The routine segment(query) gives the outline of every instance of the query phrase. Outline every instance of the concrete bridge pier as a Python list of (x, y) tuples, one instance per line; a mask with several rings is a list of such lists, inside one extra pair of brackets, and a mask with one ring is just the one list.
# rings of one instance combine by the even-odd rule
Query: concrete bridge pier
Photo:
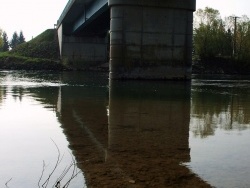
[(193, 13), (195, 10), (195, 0), (113, 0), (109, 0), (108, 3), (111, 12), (110, 31), (110, 78), (113, 79), (190, 79), (191, 74), (192, 52), (192, 35)]
[(109, 44), (108, 37), (102, 36), (104, 37), (96, 36), (98, 35), (93, 36), (89, 36), (87, 35), (83, 36), (65, 35), (63, 32), (63, 25), (62, 23), (58, 29), (58, 35), (60, 50), (61, 58), (63, 62), (64, 63), (69, 66), (71, 66), (77, 69), (88, 69), (92, 67), (106, 63), (108, 59), (108, 46)]

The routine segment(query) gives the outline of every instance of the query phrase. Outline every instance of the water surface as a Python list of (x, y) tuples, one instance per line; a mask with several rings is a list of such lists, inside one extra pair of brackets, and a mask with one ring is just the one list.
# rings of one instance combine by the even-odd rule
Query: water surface
[[(39, 183), (41, 188), (43, 184), (50, 175), (56, 165), (59, 156), (61, 161), (57, 166), (56, 170), (50, 180), (48, 187), (52, 187), (65, 168), (69, 167), (71, 163), (75, 161), (71, 151), (68, 147), (68, 142), (64, 134), (59, 121), (58, 122), (57, 105), (60, 86), (65, 85), (61, 83), (59, 74), (54, 74), (38, 72), (6, 71), (0, 71), (0, 147), (1, 151), (0, 162), (0, 187), (38, 187)], [(84, 187), (85, 185), (82, 173), (80, 173), (71, 184), (74, 187)], [(74, 168), (71, 168), (64, 179), (61, 183), (65, 184), (70, 178)], [(44, 173), (40, 181), (40, 179), (44, 169)], [(60, 151), (58, 153), (57, 146)]]
[(217, 77), (195, 77), (192, 81), (192, 89), (190, 121), (190, 135), (189, 139), (191, 151), (191, 161), (187, 163), (191, 170), (214, 187), (249, 187), (250, 185), (250, 129), (250, 81), (248, 76), (225, 76), (223, 77), (219, 76)]
[[(246, 77), (203, 77), (195, 76), (191, 82), (153, 81), (109, 81), (107, 73), (64, 72), (66, 73), (13, 71), (0, 71), (0, 147), (1, 151), (0, 160), (0, 186), (5, 187), (6, 182), (8, 187), (37, 187), (45, 162), (44, 174), (39, 184), (42, 184), (53, 170), (59, 154), (62, 160), (51, 177), (49, 188), (72, 162), (76, 162), (76, 170), (80, 172), (77, 177), (72, 180), (70, 187), (209, 187), (250, 187), (250, 181), (250, 96), (250, 79)], [(70, 178), (71, 170), (61, 183), (67, 182)]]

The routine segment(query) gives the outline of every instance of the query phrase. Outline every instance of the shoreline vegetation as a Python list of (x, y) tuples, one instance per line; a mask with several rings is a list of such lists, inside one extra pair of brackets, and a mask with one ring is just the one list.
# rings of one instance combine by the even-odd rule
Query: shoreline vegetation
[(204, 75), (208, 74), (212, 75), (214, 74), (219, 75), (217, 74), (228, 75), (246, 75), (250, 74), (250, 68), (249, 64), (241, 62), (238, 62), (231, 59), (218, 57), (216, 58), (207, 59), (201, 60), (193, 60), (192, 67), (192, 74), (204, 74)]
[(59, 71), (67, 69), (63, 66), (59, 59), (59, 49), (58, 44), (55, 33), (55, 29), (48, 29), (33, 39), (27, 42), (25, 42), (17, 46), (13, 49), (9, 51), (5, 52), (0, 52), (0, 69), (11, 70), (57, 70)]
[(228, 16), (222, 19), (219, 10), (208, 7), (204, 9), (199, 9), (195, 12), (194, 17), (193, 40), (193, 73), (206, 74), (208, 73), (213, 74), (232, 74), (245, 75), (250, 73), (250, 20), (247, 15), (243, 15), (239, 17), (235, 15)]
[(13, 55), (8, 53), (0, 53), (0, 69), (7, 70), (56, 70), (61, 71), (66, 69), (60, 62), (59, 60), (50, 59), (40, 58), (34, 58), (17, 55)]

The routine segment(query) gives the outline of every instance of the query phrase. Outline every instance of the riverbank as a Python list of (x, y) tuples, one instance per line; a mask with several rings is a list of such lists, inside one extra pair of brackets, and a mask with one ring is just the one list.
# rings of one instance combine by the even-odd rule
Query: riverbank
[(22, 56), (14, 54), (6, 53), (0, 53), (0, 69), (11, 70), (58, 70), (56, 71), (66, 70), (66, 67), (61, 64), (59, 60), (52, 59), (38, 58), (34, 58)]
[[(0, 55), (0, 69), (5, 70), (47, 70), (62, 71), (66, 71), (79, 70), (73, 66), (68, 65), (63, 63), (59, 58), (52, 58), (48, 56), (44, 56), (47, 58), (24, 56), (21, 54), (10, 52), (2, 52)], [(194, 61), (192, 67), (192, 74), (208, 74), (213, 75), (211, 74), (234, 75), (245, 75), (250, 74), (250, 69), (249, 65), (245, 64), (237, 64), (236, 62), (220, 59), (212, 59), (214, 60), (198, 61)], [(90, 67), (85, 70), (98, 71), (109, 71), (109, 63), (107, 63), (97, 66)], [(84, 71), (83, 69), (80, 70)]]
[(250, 67), (249, 63), (244, 62), (240, 62), (229, 59), (223, 58), (212, 58), (214, 59), (198, 60), (193, 61), (192, 68), (192, 73), (195, 74), (213, 74), (240, 75), (245, 75), (250, 74)]
[(0, 52), (0, 69), (15, 70), (55, 70), (59, 71), (68, 69), (60, 62), (59, 55), (59, 48), (55, 29), (48, 29), (33, 39), (27, 42), (23, 43), (19, 45), (15, 48), (7, 52)]
[[(45, 70), (64, 71), (68, 71), (77, 70), (79, 69), (64, 64), (58, 59), (34, 58), (22, 56), (14, 54), (6, 53), (0, 53), (0, 69), (5, 70)], [(208, 74), (212, 75), (214, 74), (219, 75), (217, 74), (228, 75), (245, 75), (250, 74), (250, 68), (247, 66), (241, 66), (229, 61), (194, 61), (192, 67), (192, 74)], [(109, 62), (101, 65), (88, 68), (85, 71), (90, 70), (91, 71), (102, 71), (104, 72), (109, 70)]]

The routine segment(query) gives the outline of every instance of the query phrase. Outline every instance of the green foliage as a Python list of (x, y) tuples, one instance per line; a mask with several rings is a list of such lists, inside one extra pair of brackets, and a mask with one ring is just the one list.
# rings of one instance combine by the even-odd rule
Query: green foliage
[(9, 43), (11, 48), (14, 49), (19, 45), (25, 42), (25, 39), (22, 31), (20, 31), (19, 36), (16, 31), (13, 33), (13, 34), (12, 38), (10, 42), (11, 43)]
[(0, 28), (0, 51), (2, 51), (3, 41), (3, 35), (2, 37), (3, 33), (3, 32)]
[(32, 41), (34, 43), (46, 42), (50, 42), (55, 40), (55, 30), (53, 29), (48, 29), (46, 30), (42, 33), (30, 41)]
[(59, 50), (58, 43), (55, 36), (55, 30), (53, 29), (48, 29), (39, 35), (35, 38), (29, 41), (19, 45), (14, 49), (11, 52), (11, 53), (27, 57), (38, 58), (58, 59)]
[[(201, 58), (209, 58), (224, 54), (224, 44), (227, 44), (227, 37), (226, 33), (219, 11), (211, 8), (206, 7), (203, 11), (202, 9), (197, 10), (195, 17), (194, 39), (194, 43), (195, 53)], [(230, 36), (229, 39), (230, 41)]]
[(13, 34), (12, 38), (10, 42), (10, 47), (13, 49), (17, 46), (19, 42), (19, 38), (17, 33), (16, 30)]
[(18, 40), (18, 44), (21, 44), (25, 42), (25, 39), (22, 31), (20, 31)]
[(237, 60), (242, 62), (249, 61), (250, 59), (250, 21), (248, 17), (246, 16), (242, 16), (239, 20), (237, 24), (236, 35), (236, 56)]
[(45, 31), (41, 34), (35, 38), (28, 42), (25, 42), (16, 46), (15, 48), (8, 52), (0, 52), (0, 69), (13, 69), (18, 70), (22, 69), (27, 70), (65, 70), (66, 68), (62, 65), (58, 59), (59, 50), (58, 43), (55, 36), (55, 30), (51, 29)]
[(196, 11), (195, 15), (194, 24), (194, 38), (193, 36), (194, 44), (194, 53), (195, 57), (199, 57), (201, 60), (205, 60), (219, 58), (229, 59), (229, 61), (234, 61), (240, 63), (245, 66), (250, 63), (250, 21), (247, 16), (243, 16), (237, 19), (233, 16), (228, 17), (223, 20), (221, 19), (219, 11), (208, 7), (207, 6), (204, 10), (200, 9)]
[(65, 69), (60, 62), (55, 60), (43, 58), (33, 58), (21, 56), (7, 52), (3, 52), (1, 53), (0, 54), (0, 69), (4, 69), (21, 70), (63, 70)]
[(10, 48), (8, 38), (6, 31), (5, 33), (4, 31), (2, 37), (3, 35), (3, 42), (2, 51), (4, 52), (9, 51), (9, 46)]

